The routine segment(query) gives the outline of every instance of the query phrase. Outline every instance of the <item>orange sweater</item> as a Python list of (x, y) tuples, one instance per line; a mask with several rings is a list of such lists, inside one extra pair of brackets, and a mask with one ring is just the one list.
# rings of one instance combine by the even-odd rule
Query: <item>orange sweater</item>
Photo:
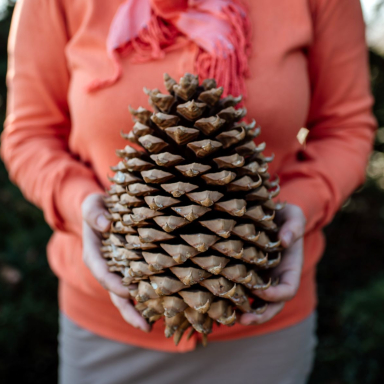
[[(185, 351), (195, 348), (198, 336), (175, 347), (172, 340), (164, 338), (162, 324), (158, 323), (150, 334), (146, 334), (125, 323), (105, 292), (83, 263), (81, 255), (81, 203), (88, 194), (103, 191), (108, 185), (109, 166), (118, 162), (114, 150), (126, 145), (119, 133), (121, 129), (128, 131), (132, 125), (126, 106), (148, 106), (142, 87), (163, 89), (162, 75), (165, 71), (177, 79), (185, 72), (193, 72), (194, 43), (169, 53), (164, 59), (143, 64), (132, 64), (128, 58), (123, 60), (124, 77), (114, 86), (89, 95), (83, 89), (94, 78), (107, 77), (111, 72), (110, 62), (106, 54), (105, 43), (110, 23), (121, 0), (18, 0), (10, 36), (8, 83), (9, 89), (8, 114), (2, 139), (2, 156), (8, 168), (11, 179), (20, 186), (27, 199), (41, 207), (49, 224), (55, 231), (47, 249), (50, 265), (60, 280), (60, 309), (82, 327), (108, 338), (149, 348), (171, 351)], [(210, 340), (227, 340), (270, 332), (299, 322), (312, 312), (316, 306), (315, 267), (325, 247), (321, 228), (328, 223), (351, 192), (362, 183), (376, 125), (371, 113), (372, 99), (370, 94), (363, 20), (359, 0), (280, 0), (278, 6), (271, 0), (248, 0), (249, 12), (253, 28), (253, 54), (250, 60), (251, 77), (246, 82), (249, 96), (246, 103), (249, 118), (255, 118), (262, 126), (262, 140), (267, 142), (267, 154), (273, 152), (277, 156), (270, 169), (281, 176), (281, 199), (302, 207), (307, 219), (305, 243), (305, 260), (300, 289), (295, 298), (287, 303), (283, 311), (269, 322), (259, 326), (220, 327), (210, 336)], [(310, 132), (305, 149), (299, 146), (296, 136), (301, 126), (307, 126)]]

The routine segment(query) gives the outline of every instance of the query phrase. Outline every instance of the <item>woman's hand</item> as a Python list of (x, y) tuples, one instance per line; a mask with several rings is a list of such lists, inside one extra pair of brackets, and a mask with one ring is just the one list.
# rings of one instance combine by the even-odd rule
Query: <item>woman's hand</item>
[(110, 224), (105, 215), (108, 213), (105, 208), (102, 194), (91, 194), (82, 202), (83, 228), (83, 260), (94, 276), (103, 287), (108, 290), (113, 304), (117, 307), (125, 321), (135, 327), (147, 332), (150, 330), (150, 326), (135, 309), (130, 300), (129, 290), (121, 284), (122, 277), (110, 272), (109, 271), (106, 261), (102, 256), (100, 250), (101, 244), (101, 232), (105, 232), (109, 230)]
[(261, 324), (271, 319), (283, 309), (285, 302), (291, 300), (296, 294), (299, 287), (302, 267), (303, 263), (303, 238), (306, 221), (303, 212), (298, 206), (287, 204), (281, 211), (277, 213), (276, 217), (281, 226), (279, 233), (279, 237), (285, 250), (280, 265), (273, 270), (272, 276), (280, 278), (278, 286), (272, 286), (265, 290), (257, 290), (253, 291), (254, 294), (270, 303), (263, 314), (245, 314), (241, 316), (240, 323), (244, 325), (257, 324)]

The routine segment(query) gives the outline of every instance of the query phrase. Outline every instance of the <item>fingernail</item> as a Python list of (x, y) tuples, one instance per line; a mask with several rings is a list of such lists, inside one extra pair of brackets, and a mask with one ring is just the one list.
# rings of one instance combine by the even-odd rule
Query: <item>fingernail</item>
[(265, 294), (267, 290), (258, 289), (258, 290), (253, 291), (253, 294), (259, 297), (264, 296), (265, 296)]
[(131, 322), (133, 323), (129, 323), (136, 329), (141, 329), (140, 323), (139, 325), (137, 322)]
[(283, 236), (282, 240), (288, 248), (290, 246), (292, 241), (293, 235), (291, 232), (286, 232)]
[(250, 319), (243, 322), (244, 325), (254, 325), (258, 324), (259, 318), (260, 317), (253, 317), (252, 321), (251, 319)]
[(150, 331), (145, 327), (146, 326), (142, 324), (138, 324), (137, 327), (139, 329), (142, 331), (146, 332), (147, 333)]
[(101, 231), (105, 230), (108, 226), (110, 223), (107, 219), (103, 214), (102, 214), (98, 216), (96, 220), (96, 224)]

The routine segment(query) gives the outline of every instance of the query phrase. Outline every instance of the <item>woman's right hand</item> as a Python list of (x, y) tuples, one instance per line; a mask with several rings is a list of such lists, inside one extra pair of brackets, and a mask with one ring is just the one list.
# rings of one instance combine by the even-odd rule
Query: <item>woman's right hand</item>
[(103, 195), (96, 193), (87, 196), (82, 204), (83, 228), (83, 232), (82, 236), (83, 242), (83, 261), (90, 270), (93, 275), (104, 288), (109, 291), (112, 302), (120, 312), (123, 318), (130, 324), (136, 328), (139, 328), (148, 333), (151, 327), (146, 321), (136, 310), (132, 304), (130, 294), (128, 289), (122, 285), (122, 278), (114, 273), (109, 272), (107, 264), (100, 251), (102, 237), (100, 233), (109, 231), (110, 222), (105, 215), (109, 213), (105, 208), (103, 199)]

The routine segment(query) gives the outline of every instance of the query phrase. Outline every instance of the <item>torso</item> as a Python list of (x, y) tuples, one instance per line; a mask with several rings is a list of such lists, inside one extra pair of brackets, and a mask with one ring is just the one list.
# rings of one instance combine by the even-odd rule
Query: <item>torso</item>
[[(143, 92), (143, 87), (165, 89), (161, 79), (165, 71), (177, 80), (186, 72), (193, 72), (193, 58), (195, 47), (193, 43), (188, 46), (167, 54), (164, 59), (135, 65), (127, 58), (122, 59), (123, 76), (115, 85), (91, 94), (85, 92), (85, 86), (95, 78), (108, 77), (112, 71), (112, 66), (106, 52), (105, 43), (110, 23), (118, 7), (124, 1), (118, 0), (111, 0), (107, 2), (100, 0), (67, 0), (66, 13), (70, 41), (66, 51), (71, 80), (68, 98), (72, 125), (70, 137), (70, 149), (84, 161), (93, 167), (101, 182), (106, 185), (109, 166), (116, 163), (115, 149), (127, 145), (118, 133), (123, 129), (126, 133), (133, 125), (127, 109), (128, 105), (148, 107), (147, 97)], [(265, 154), (275, 153), (276, 157), (270, 171), (275, 172), (286, 154), (291, 153), (298, 147), (296, 136), (300, 128), (305, 125), (310, 102), (310, 86), (307, 65), (306, 50), (312, 39), (312, 23), (308, 0), (295, 0), (292, 7), (292, 0), (280, 0), (278, 6), (271, 7), (270, 0), (248, 1), (252, 26), (252, 55), (249, 61), (251, 76), (246, 81), (248, 96), (244, 103), (248, 111), (247, 118), (256, 120), (262, 126), (262, 133), (257, 142), (264, 141), (268, 144)]]

